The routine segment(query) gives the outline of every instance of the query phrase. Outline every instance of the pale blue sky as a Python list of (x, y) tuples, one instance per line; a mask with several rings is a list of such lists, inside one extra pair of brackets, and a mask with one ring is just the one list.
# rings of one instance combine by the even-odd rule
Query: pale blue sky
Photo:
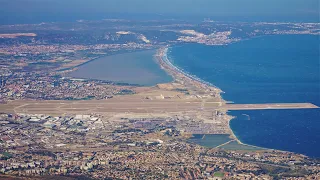
[(69, 16), (74, 15), (79, 15), (80, 16), (94, 14), (129, 13), (141, 13), (169, 15), (178, 15), (182, 16), (186, 15), (191, 16), (226, 16), (243, 17), (241, 16), (252, 17), (257, 17), (261, 16), (266, 17), (290, 17), (299, 19), (299, 17), (318, 19), (319, 17), (319, 4), (318, 0), (0, 0), (1, 5), (0, 8), (0, 20), (6, 20), (4, 16), (19, 16), (20, 18), (38, 16), (41, 14), (43, 16), (47, 15), (52, 16), (53, 14), (60, 15), (65, 14)]

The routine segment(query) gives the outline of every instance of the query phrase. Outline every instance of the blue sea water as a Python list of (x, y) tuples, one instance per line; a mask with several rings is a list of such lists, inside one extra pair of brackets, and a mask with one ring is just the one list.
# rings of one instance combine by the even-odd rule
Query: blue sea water
[[(196, 44), (189, 44), (173, 47), (169, 51), (168, 56), (172, 63), (185, 71), (215, 85), (224, 91), (223, 99), (237, 103), (296, 103), (309, 102), (320, 106), (320, 73), (319, 36), (311, 35), (276, 35), (274, 36), (266, 36), (255, 38), (224, 46), (208, 46)], [(305, 154), (314, 157), (320, 157), (320, 109), (300, 109), (298, 110), (271, 110), (231, 111), (229, 114), (237, 117), (230, 122), (232, 129), (238, 138), (244, 143), (263, 147), (289, 151)], [(246, 116), (243, 114), (249, 115), (250, 119)]]

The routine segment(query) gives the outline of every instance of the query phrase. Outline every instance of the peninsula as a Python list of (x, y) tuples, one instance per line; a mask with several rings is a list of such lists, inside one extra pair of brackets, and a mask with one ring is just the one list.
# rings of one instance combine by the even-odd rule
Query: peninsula
[[(106, 19), (101, 21), (88, 21), (82, 20), (72, 23), (47, 23), (1, 26), (0, 62), (0, 179), (50, 179), (54, 178), (71, 179), (226, 179), (289, 179), (294, 178), (319, 179), (320, 166), (319, 160), (295, 153), (252, 146), (241, 143), (233, 133), (228, 124), (233, 117), (228, 114), (229, 110), (281, 109), (319, 108), (311, 103), (289, 103), (274, 102), (274, 104), (236, 104), (223, 100), (220, 89), (211, 84), (183, 71), (167, 58), (169, 47), (184, 43), (196, 43), (210, 45), (225, 45), (245, 39), (272, 34), (311, 34), (318, 35), (319, 23), (235, 23), (213, 22), (194, 23), (175, 20), (138, 21)], [(113, 58), (117, 54), (143, 52), (151, 49), (157, 51), (154, 58), (158, 72), (159, 67), (173, 78), (172, 82), (147, 86), (134, 85), (130, 80), (117, 81), (109, 76), (103, 79), (80, 77), (71, 77), (70, 73), (75, 72), (81, 68), (85, 69), (84, 65), (103, 57)], [(122, 74), (125, 70), (121, 70), (113, 62), (106, 65), (100, 65), (103, 72), (105, 66)], [(148, 79), (149, 73), (141, 73)], [(125, 61), (118, 62), (121, 67)]]
[[(0, 172), (6, 175), (0, 177), (6, 178), (14, 176), (46, 178), (52, 176), (71, 176), (75, 179), (79, 176), (86, 176), (97, 179), (108, 177), (125, 179), (129, 177), (152, 179), (160, 177), (164, 179), (205, 179), (209, 177), (224, 177), (271, 178), (269, 169), (275, 168), (282, 172), (279, 177), (292, 173), (311, 178), (317, 177), (318, 168), (317, 162), (302, 155), (287, 152), (268, 150), (261, 148), (243, 144), (234, 136), (228, 122), (233, 118), (226, 113), (229, 109), (294, 108), (318, 108), (310, 104), (237, 105), (228, 103), (222, 99), (220, 89), (193, 76), (185, 73), (173, 65), (167, 58), (167, 46), (158, 50), (155, 57), (160, 66), (175, 79), (172, 83), (160, 84), (153, 87), (130, 87), (135, 94), (125, 95), (117, 95), (111, 98), (100, 100), (80, 100), (76, 101), (60, 100), (14, 100), (0, 105), (1, 116), (0, 127), (0, 146), (4, 151), (0, 156)], [(214, 148), (206, 148), (186, 141), (195, 134), (203, 134), (202, 139), (206, 138), (205, 133), (209, 136), (216, 135), (220, 143)], [(241, 151), (231, 151), (227, 148), (236, 149)], [(221, 135), (230, 136), (230, 138), (221, 137)], [(292, 165), (292, 161), (300, 163)], [(159, 173), (158, 169), (164, 172)], [(226, 140), (221, 142), (221, 138)], [(32, 156), (32, 160), (27, 158)]]
[(127, 118), (128, 117), (142, 117), (147, 118), (162, 117), (166, 116), (168, 118), (183, 117), (179, 120), (186, 120), (186, 124), (191, 119), (197, 127), (180, 124), (182, 130), (191, 134), (229, 134), (232, 138), (236, 139), (229, 126), (229, 121), (233, 118), (227, 114), (227, 110), (244, 110), (267, 109), (291, 109), (320, 108), (315, 105), (309, 103), (263, 104), (231, 104), (223, 100), (221, 96), (221, 90), (213, 85), (202, 80), (192, 75), (185, 73), (177, 67), (173, 65), (167, 57), (168, 46), (158, 49), (155, 57), (161, 68), (174, 78), (173, 83), (159, 84), (153, 87), (135, 87), (132, 89), (137, 94), (132, 94), (116, 96), (112, 98), (101, 100), (84, 100), (80, 101), (56, 100), (39, 101), (31, 100), (22, 100), (10, 101), (5, 104), (0, 104), (0, 110), (4, 113), (27, 114), (42, 114), (59, 116), (64, 115), (80, 115), (95, 114), (107, 117)]

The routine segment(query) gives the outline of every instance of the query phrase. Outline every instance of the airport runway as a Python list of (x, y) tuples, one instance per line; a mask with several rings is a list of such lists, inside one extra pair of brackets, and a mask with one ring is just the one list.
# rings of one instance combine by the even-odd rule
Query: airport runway
[(181, 112), (227, 110), (251, 110), (274, 109), (299, 109), (320, 108), (310, 103), (286, 103), (264, 104), (223, 104), (220, 102), (204, 102), (200, 100), (174, 100), (170, 99), (152, 100), (148, 100), (136, 98), (130, 99), (111, 99), (107, 100), (69, 101), (13, 101), (6, 104), (0, 104), (0, 112), (7, 113), (15, 113), (38, 114), (52, 114), (56, 115), (69, 114), (86, 114), (95, 113), (99, 114), (110, 113), (148, 113)]
[(309, 103), (275, 103), (273, 104), (227, 104), (220, 107), (219, 108), (219, 109), (232, 110), (253, 110), (278, 109), (308, 109), (319, 108), (319, 107), (313, 104)]

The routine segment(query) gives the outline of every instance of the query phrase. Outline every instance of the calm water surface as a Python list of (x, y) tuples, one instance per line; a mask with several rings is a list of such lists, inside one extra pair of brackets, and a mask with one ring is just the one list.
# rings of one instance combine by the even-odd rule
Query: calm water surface
[(146, 51), (143, 51), (127, 53), (120, 54), (108, 56), (103, 57), (90, 62), (79, 67), (79, 69), (69, 74), (69, 76), (76, 78), (94, 79), (111, 81), (125, 83), (144, 85), (155, 85), (159, 83), (164, 83), (172, 81), (172, 78), (163, 70), (159, 66), (155, 61), (154, 56), (157, 50), (150, 50)]
[[(226, 46), (207, 46), (196, 44), (189, 44), (171, 48), (168, 56), (173, 62), (177, 66), (194, 75), (219, 87), (224, 91), (223, 98), (236, 103), (288, 103), (309, 102), (320, 106), (320, 87), (319, 36), (309, 35), (279, 35), (275, 36), (266, 36), (243, 41)], [(320, 109), (302, 109), (298, 110), (268, 110), (246, 111), (233, 111), (229, 113), (237, 118), (231, 121), (231, 127), (239, 139), (245, 143), (263, 147), (290, 151), (304, 154), (315, 157), (320, 157)], [(246, 115), (251, 116), (249, 120)]]

